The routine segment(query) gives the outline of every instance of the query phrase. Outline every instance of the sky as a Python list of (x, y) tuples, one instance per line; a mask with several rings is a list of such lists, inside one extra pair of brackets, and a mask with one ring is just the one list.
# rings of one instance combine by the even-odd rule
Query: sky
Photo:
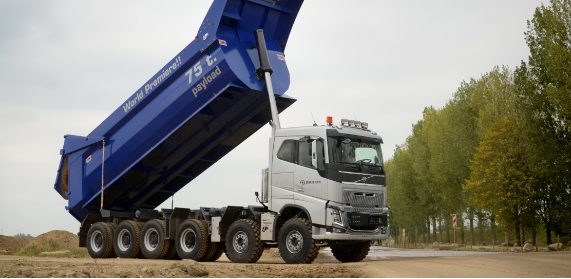
[[(55, 229), (77, 232), (80, 225), (64, 208), (67, 203), (53, 188), (60, 157), (64, 134), (87, 135), (103, 120), (194, 38), (212, 0), (174, 1), (122, 0), (85, 1), (59, 0), (50, 1), (0, 0), (0, 235), (23, 233), (36, 235)], [(523, 0), (443, 1), (404, 1), (364, 0), (360, 1), (306, 0), (297, 17), (285, 51), (292, 80), (287, 94), (299, 100), (279, 116), (283, 127), (305, 126), (313, 124), (312, 114), (318, 124), (324, 124), (326, 116), (331, 115), (336, 123), (342, 118), (364, 121), (384, 139), (383, 151), (386, 160), (391, 157), (396, 146), (405, 142), (414, 123), (422, 118), (422, 111), (426, 106), (442, 107), (452, 96), (461, 83), (480, 76), (499, 64), (513, 68), (530, 55), (524, 37), (528, 21), (541, 1)], [(254, 192), (260, 189), (262, 168), (267, 167), (267, 141), (271, 130), (267, 125), (173, 196), (175, 206), (193, 208), (204, 206), (248, 205), (255, 204)], [(170, 199), (160, 207), (170, 207)]]

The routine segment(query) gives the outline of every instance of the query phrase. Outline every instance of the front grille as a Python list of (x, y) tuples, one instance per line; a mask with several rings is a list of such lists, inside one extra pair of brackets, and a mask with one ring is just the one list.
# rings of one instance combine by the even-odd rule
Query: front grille
[(372, 215), (365, 213), (347, 213), (347, 217), (348, 219), (349, 225), (352, 229), (361, 230), (374, 230), (378, 228), (387, 226), (387, 215)]
[(382, 207), (384, 198), (382, 193), (361, 192), (357, 191), (343, 191), (343, 202), (355, 206), (377, 206)]
[(385, 210), (383, 208), (371, 207), (357, 207), (350, 206), (346, 207), (342, 207), (342, 210), (346, 212), (357, 212), (373, 214), (381, 214), (385, 213)]

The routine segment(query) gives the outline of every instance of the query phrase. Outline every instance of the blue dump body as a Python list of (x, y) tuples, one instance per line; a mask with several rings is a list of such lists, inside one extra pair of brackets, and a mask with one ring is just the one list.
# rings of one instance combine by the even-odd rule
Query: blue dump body
[(142, 86), (86, 137), (66, 135), (54, 189), (68, 201), (67, 209), (77, 220), (82, 221), (90, 214), (99, 214), (101, 198), (101, 188), (103, 184), (103, 209), (130, 212), (136, 209), (154, 209), (195, 178), (272, 119), (264, 81), (256, 78), (255, 71), (259, 66), (255, 40), (255, 29), (264, 29), (270, 61), (273, 68), (272, 78), (279, 112), (283, 110), (296, 101), (284, 94), (289, 86), (289, 74), (285, 60), (284, 51), (289, 34), (303, 0), (214, 0), (200, 28), (196, 38)]

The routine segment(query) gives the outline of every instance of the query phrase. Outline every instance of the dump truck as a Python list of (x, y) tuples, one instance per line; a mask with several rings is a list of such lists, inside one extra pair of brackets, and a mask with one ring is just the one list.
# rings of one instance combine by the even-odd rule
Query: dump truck
[[(334, 256), (341, 262), (358, 262), (367, 256), (372, 241), (386, 239), (388, 235), (385, 174), (381, 149), (382, 137), (369, 129), (366, 122), (343, 119), (336, 125), (329, 116), (324, 125), (313, 124), (306, 127), (281, 128), (278, 114), (297, 100), (285, 94), (291, 82), (284, 52), (289, 35), (303, 0), (214, 0), (194, 40), (137, 90), (87, 136), (65, 135), (54, 188), (67, 202), (66, 210), (80, 222), (79, 245), (86, 248), (92, 258), (118, 257), (123, 258), (173, 259), (178, 258), (215, 262), (224, 252), (232, 262), (255, 263), (266, 248), (277, 247), (285, 263), (312, 263), (321, 247), (330, 247)], [(254, 193), (259, 205), (214, 207), (196, 206), (156, 209), (164, 202), (257, 131), (268, 123), (273, 127), (269, 143), (269, 164), (261, 173), (262, 180), (261, 193)]]

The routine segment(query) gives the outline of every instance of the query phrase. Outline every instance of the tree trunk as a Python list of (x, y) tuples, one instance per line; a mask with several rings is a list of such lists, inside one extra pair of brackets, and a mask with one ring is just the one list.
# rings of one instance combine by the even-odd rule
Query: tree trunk
[(438, 223), (439, 224), (438, 229), (440, 237), (440, 241), (441, 243), (445, 242), (443, 240), (442, 225), (442, 220), (443, 219), (439, 218)]
[(548, 220), (545, 224), (546, 236), (546, 244), (548, 245), (552, 244), (551, 230), (552, 230), (551, 226), (551, 222), (549, 221)]
[(484, 223), (483, 221), (479, 219), (478, 221), (479, 239), (479, 245), (485, 245), (484, 228), (483, 223)]
[(515, 226), (515, 244), (518, 246), (520, 246), (519, 240), (521, 236), (521, 222), (519, 221), (519, 217), (516, 217)]
[(470, 232), (471, 244), (473, 246), (475, 245), (474, 230), (474, 214), (470, 214), (469, 217)]
[(510, 240), (509, 230), (506, 230), (504, 234), (505, 234), (505, 237), (506, 249), (509, 249), (510, 245), (509, 246)]
[(417, 248), (416, 243), (417, 245), (418, 238), (417, 240), (418, 232), (418, 228), (415, 227), (414, 234), (414, 248)]
[(478, 220), (478, 224), (479, 240), (478, 245), (485, 245), (484, 231), (485, 217), (484, 213), (480, 210), (479, 209), (476, 213)]
[(523, 252), (524, 238), (524, 232), (522, 223), (520, 220), (519, 225), (520, 236), (519, 234), (520, 240), (520, 245), (518, 246), (522, 247), (522, 252)]
[(430, 244), (432, 242), (430, 230), (430, 218), (431, 217), (427, 216), (426, 221), (426, 231), (427, 233), (426, 244)]
[(495, 246), (497, 242), (496, 233), (496, 232), (495, 216), (492, 214), (491, 214), (490, 219), (490, 223), (492, 235), (492, 245)]
[(432, 221), (433, 235), (433, 240), (436, 241), (438, 240), (437, 235), (437, 228), (436, 217), (432, 217)]
[(460, 216), (459, 220), (460, 224), (460, 242), (461, 240), (460, 244), (464, 245), (465, 243), (464, 222), (463, 213), (461, 213)]
[(419, 243), (426, 243), (425, 226), (424, 222), (423, 221), (421, 227), (420, 225), (419, 236), (419, 240), (418, 238)]
[(537, 236), (537, 232), (535, 226), (533, 226), (532, 229), (532, 243), (535, 248), (536, 246), (536, 252), (537, 250), (537, 244), (536, 240)]
[(451, 243), (450, 236), (450, 223), (451, 223), (449, 218), (446, 218), (445, 224), (446, 234), (446, 239), (447, 243)]

